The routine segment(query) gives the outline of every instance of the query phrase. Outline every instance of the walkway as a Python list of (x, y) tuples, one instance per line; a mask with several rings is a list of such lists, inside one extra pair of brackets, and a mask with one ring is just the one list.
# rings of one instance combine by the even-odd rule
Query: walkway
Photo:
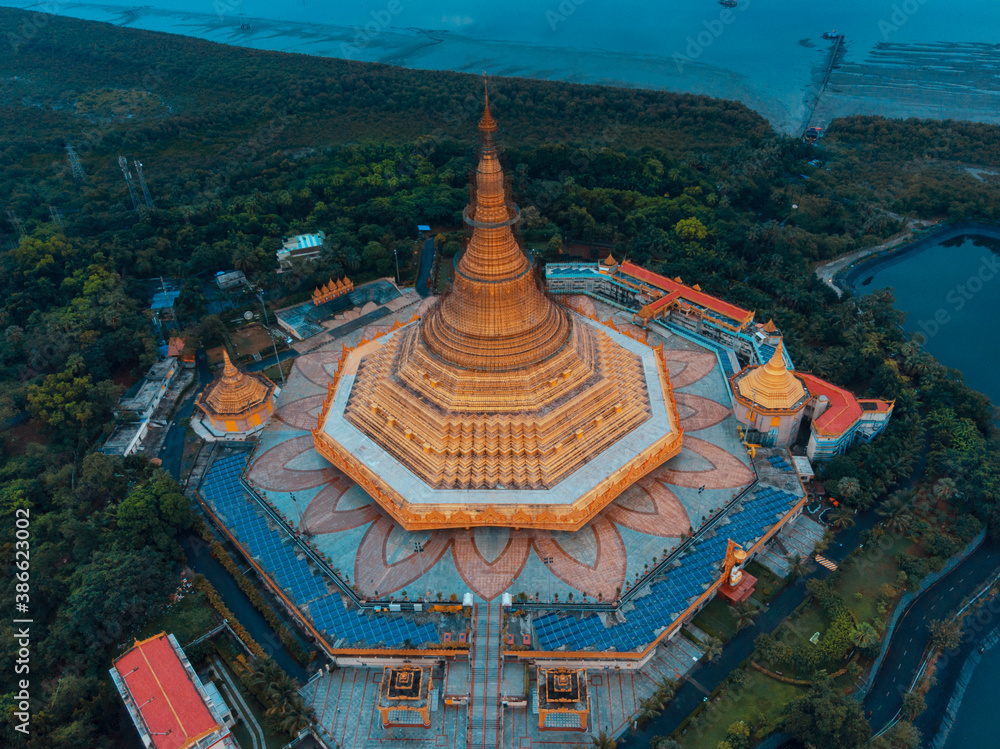
[(475, 623), (475, 634), (473, 642), (472, 687), (469, 708), (469, 749), (497, 749), (500, 745), (502, 715), (499, 696), (501, 661), (499, 655), (503, 615), (500, 599), (495, 597), (490, 603), (476, 604)]

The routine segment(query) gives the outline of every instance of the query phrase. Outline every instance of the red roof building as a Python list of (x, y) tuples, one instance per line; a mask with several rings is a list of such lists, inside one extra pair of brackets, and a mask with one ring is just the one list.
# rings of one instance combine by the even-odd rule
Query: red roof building
[(173, 636), (161, 633), (142, 641), (136, 641), (135, 646), (116, 660), (110, 673), (146, 746), (158, 749), (208, 749), (212, 747), (237, 747), (222, 719), (216, 716), (205, 688)]
[(639, 311), (639, 317), (654, 319), (663, 315), (657, 313), (673, 304), (685, 304), (692, 305), (707, 312), (717, 321), (739, 329), (753, 320), (754, 313), (723, 301), (694, 287), (683, 284), (679, 279), (670, 279), (629, 262), (624, 262), (618, 268), (618, 273), (629, 276), (657, 289), (664, 291), (666, 295), (656, 300)]

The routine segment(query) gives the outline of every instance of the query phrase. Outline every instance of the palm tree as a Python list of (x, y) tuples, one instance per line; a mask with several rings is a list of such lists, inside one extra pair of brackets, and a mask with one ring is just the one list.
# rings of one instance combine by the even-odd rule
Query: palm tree
[(740, 630), (746, 626), (750, 626), (754, 625), (754, 616), (756, 611), (752, 605), (748, 600), (735, 602), (733, 609), (737, 619), (737, 629)]
[(860, 482), (856, 477), (843, 477), (837, 483), (837, 488), (843, 498), (847, 500), (856, 500), (861, 496), (862, 490)]
[(663, 712), (663, 703), (656, 699), (657, 695), (654, 693), (651, 697), (645, 700), (640, 703), (640, 710), (636, 718), (637, 724), (642, 725), (657, 717)]
[(957, 485), (953, 478), (945, 477), (935, 482), (932, 492), (934, 497), (940, 501), (950, 501), (957, 493)]
[(785, 558), (789, 566), (789, 577), (793, 579), (806, 575), (809, 571), (809, 564), (798, 554), (787, 556)]
[(721, 655), (723, 644), (718, 638), (712, 637), (703, 645), (705, 649), (703, 656), (707, 661), (714, 661)]
[(851, 636), (853, 644), (860, 649), (865, 650), (871, 647), (879, 642), (879, 634), (869, 622), (861, 622), (853, 631)]
[(904, 534), (912, 525), (915, 519), (911, 509), (913, 497), (913, 491), (899, 491), (892, 494), (876, 511), (881, 517), (885, 518), (886, 529), (895, 534)]
[(829, 521), (831, 527), (837, 530), (842, 530), (852, 526), (856, 523), (853, 517), (854, 513), (850, 508), (842, 507), (831, 513)]
[(678, 681), (665, 677), (658, 682), (656, 694), (662, 703), (664, 704), (670, 701), (675, 694), (679, 686)]
[(313, 709), (296, 695), (296, 699), (292, 701), (281, 715), (279, 722), (280, 728), (293, 737), (309, 725), (312, 718)]
[(255, 659), (250, 668), (248, 678), (249, 686), (258, 693), (265, 693), (270, 689), (271, 685), (279, 680), (281, 676), (287, 676), (278, 664), (272, 659), (268, 657)]

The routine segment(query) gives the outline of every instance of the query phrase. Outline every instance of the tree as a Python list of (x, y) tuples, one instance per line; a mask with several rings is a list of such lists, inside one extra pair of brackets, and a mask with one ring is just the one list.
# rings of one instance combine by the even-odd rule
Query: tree
[(704, 643), (704, 658), (709, 661), (714, 661), (721, 655), (723, 644), (718, 638), (710, 637), (707, 642)]
[(739, 601), (732, 607), (737, 619), (737, 629), (740, 630), (746, 626), (750, 626), (754, 625), (754, 617), (757, 611), (749, 601)]
[(602, 730), (595, 736), (591, 736), (591, 749), (614, 749), (618, 746), (618, 741), (611, 737), (606, 732)]
[(392, 267), (393, 259), (392, 254), (387, 250), (383, 244), (377, 241), (371, 241), (363, 249), (362, 256), (366, 264), (374, 268), (378, 273), (383, 274), (389, 273)]
[(789, 577), (792, 579), (806, 575), (809, 570), (808, 562), (802, 558), (800, 554), (794, 554), (786, 557), (786, 560), (789, 566)]
[(862, 713), (860, 703), (839, 693), (828, 676), (822, 676), (811, 685), (807, 694), (784, 706), (784, 730), (802, 743), (820, 749), (855, 749), (865, 744), (871, 735), (871, 730)]
[(955, 480), (949, 477), (944, 477), (937, 480), (934, 485), (932, 492), (936, 500), (947, 502), (957, 495), (957, 486)]
[(909, 692), (903, 697), (902, 708), (902, 713), (907, 721), (912, 721), (926, 709), (926, 702), (923, 694), (916, 692)]
[(853, 526), (855, 523), (853, 510), (847, 507), (842, 507), (830, 514), (830, 526), (837, 530), (841, 530)]
[(690, 242), (703, 240), (707, 235), (707, 229), (698, 218), (692, 217), (679, 220), (676, 224), (674, 229), (680, 239), (686, 242)]
[(850, 503), (856, 502), (862, 496), (862, 489), (860, 481), (855, 477), (844, 477), (839, 480), (837, 484), (837, 490), (840, 494), (842, 498)]
[(678, 742), (670, 737), (658, 736), (653, 736), (650, 742), (649, 749), (683, 749), (682, 745)]
[(65, 371), (45, 377), (41, 384), (29, 385), (27, 393), (27, 407), (31, 416), (53, 433), (60, 433), (68, 437), (84, 435), (106, 419), (121, 390), (110, 381), (103, 381), (95, 385), (87, 372), (82, 356), (75, 354), (70, 357)]
[(962, 640), (963, 622), (952, 619), (947, 620), (936, 620), (932, 621), (927, 625), (931, 636), (931, 644), (933, 648), (940, 651), (953, 650), (960, 646)]
[(134, 548), (151, 546), (161, 551), (173, 551), (176, 547), (175, 537), (178, 532), (189, 527), (193, 521), (190, 504), (175, 481), (163, 471), (158, 471), (154, 478), (137, 487), (118, 505), (116, 513), (118, 533), (123, 540)]
[(853, 631), (851, 635), (851, 640), (855, 646), (863, 651), (867, 651), (878, 644), (880, 640), (878, 633), (870, 623), (866, 622), (861, 622)]

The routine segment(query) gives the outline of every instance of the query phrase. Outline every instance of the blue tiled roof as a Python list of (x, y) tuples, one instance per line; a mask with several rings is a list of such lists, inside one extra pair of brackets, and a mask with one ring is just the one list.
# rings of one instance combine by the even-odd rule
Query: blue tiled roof
[(714, 537), (698, 542), (695, 549), (681, 558), (679, 565), (666, 572), (662, 579), (652, 584), (647, 595), (633, 599), (634, 608), (626, 614), (625, 622), (606, 628), (596, 614), (578, 618), (550, 614), (536, 619), (534, 624), (539, 646), (543, 650), (556, 650), (562, 647), (572, 651), (585, 649), (626, 651), (635, 649), (651, 642), (662, 628), (668, 626), (689, 606), (693, 599), (702, 594), (721, 573), (721, 565), (730, 538), (748, 548), (783, 516), (798, 499), (795, 495), (770, 487), (758, 485), (742, 502), (742, 509), (729, 515), (730, 522), (718, 528)]
[(414, 645), (439, 641), (436, 629), (429, 624), (419, 626), (402, 616), (377, 616), (370, 619), (359, 610), (349, 611), (339, 593), (329, 593), (323, 577), (315, 574), (304, 559), (296, 555), (296, 547), (284, 532), (272, 529), (258, 512), (256, 503), (245, 494), (239, 479), (249, 456), (242, 454), (217, 460), (212, 465), (201, 487), (202, 496), (214, 509), (219, 518), (275, 582), (285, 590), (298, 606), (307, 609), (316, 627), (332, 640), (344, 638), (353, 643), (364, 642), (372, 647), (383, 641), (386, 647), (402, 647), (408, 643)]

